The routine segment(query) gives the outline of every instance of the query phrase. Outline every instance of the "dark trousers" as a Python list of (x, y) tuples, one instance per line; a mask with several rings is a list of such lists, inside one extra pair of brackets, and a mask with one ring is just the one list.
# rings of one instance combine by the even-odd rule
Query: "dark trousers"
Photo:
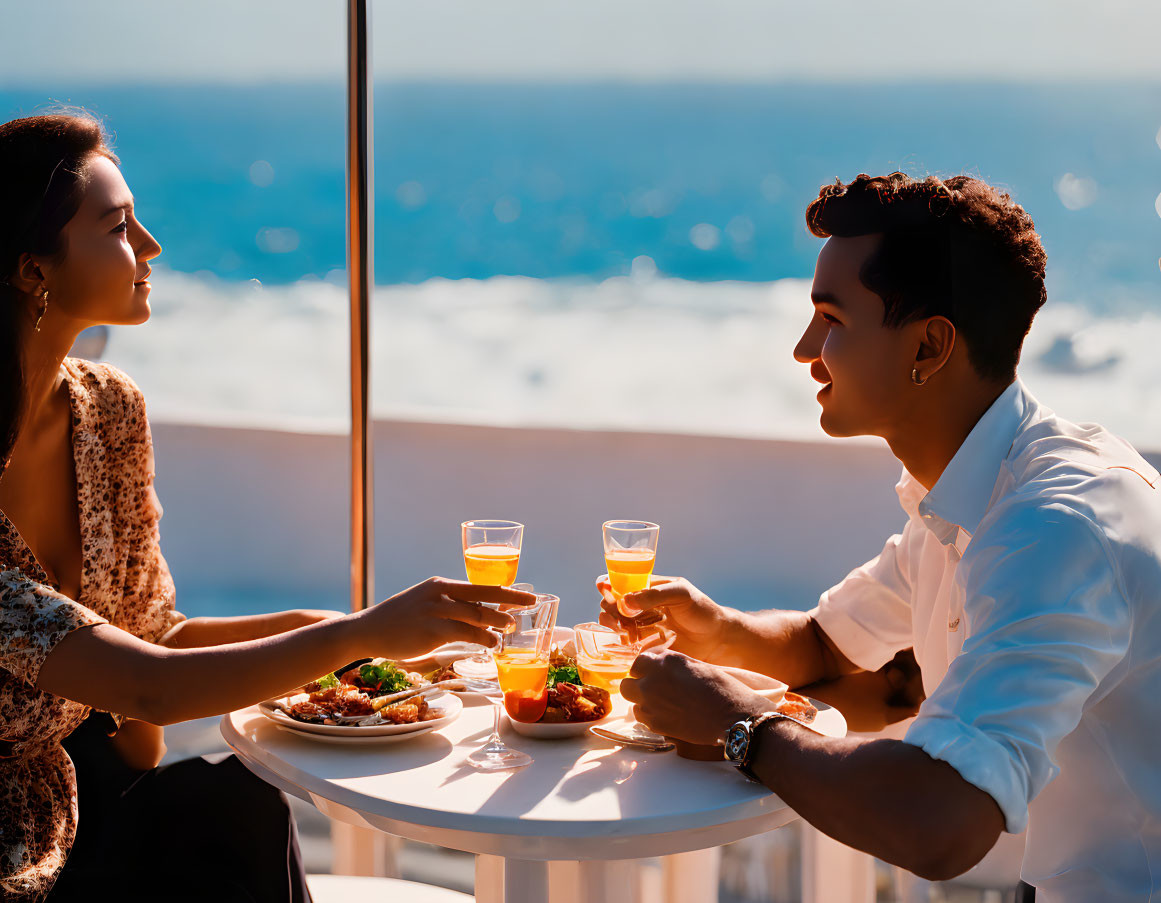
[(77, 770), (79, 822), (77, 839), (47, 903), (116, 899), (120, 901), (213, 901), (217, 903), (310, 903), (295, 824), (284, 795), (249, 772), (234, 756), (188, 759), (140, 773), (127, 768), (109, 744), (103, 717), (90, 717), (64, 744)]

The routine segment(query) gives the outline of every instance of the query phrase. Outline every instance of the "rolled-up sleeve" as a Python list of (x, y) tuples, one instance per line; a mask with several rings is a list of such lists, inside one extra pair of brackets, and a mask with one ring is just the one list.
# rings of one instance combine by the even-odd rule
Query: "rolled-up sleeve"
[(817, 607), (810, 612), (815, 621), (848, 659), (866, 671), (876, 671), (890, 661), (901, 650), (912, 646), (911, 593), (908, 565), (908, 549), (914, 528), (909, 520), (902, 533), (891, 536), (878, 556), (850, 573), (838, 584), (822, 594)]
[(40, 670), (48, 656), (60, 641), (75, 629), (107, 623), (106, 619), (48, 586), (30, 579), (18, 569), (0, 570), (0, 667), (32, 686), (36, 684)]
[(1085, 517), (1063, 506), (1044, 506), (1006, 513), (1004, 530), (989, 536), (986, 530), (974, 539), (958, 571), (965, 590), (964, 616), (968, 637), (941, 683), (926, 700), (904, 740), (950, 765), (966, 780), (991, 795), (1004, 814), (1008, 832), (1019, 833), (1027, 826), (1029, 804), (1060, 770), (1054, 758), (1061, 740), (1077, 727), (1085, 707), (1102, 681), (1126, 657), (1131, 631), (1131, 613), (1105, 539)]

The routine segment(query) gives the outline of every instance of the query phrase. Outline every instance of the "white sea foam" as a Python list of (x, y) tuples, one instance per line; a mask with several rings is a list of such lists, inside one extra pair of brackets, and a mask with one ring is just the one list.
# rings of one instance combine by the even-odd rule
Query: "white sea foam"
[[(635, 276), (596, 283), (505, 277), (476, 281), (436, 281), (376, 288), (373, 310), (372, 401), (376, 416), (509, 424), (653, 430), (769, 437), (820, 437), (814, 382), (790, 354), (810, 312), (808, 281), (699, 283), (653, 276), (650, 267), (634, 267)], [(114, 329), (105, 357), (128, 371), (144, 389), (156, 419), (292, 425), (310, 429), (345, 429), (349, 419), (347, 294), (343, 286), (313, 279), (278, 288), (156, 269), (149, 325)], [(1161, 316), (1100, 317), (1077, 306), (1050, 303), (1038, 318), (1026, 345), (1021, 374), (1037, 396), (1071, 420), (1097, 420), (1144, 448), (1161, 447)]]

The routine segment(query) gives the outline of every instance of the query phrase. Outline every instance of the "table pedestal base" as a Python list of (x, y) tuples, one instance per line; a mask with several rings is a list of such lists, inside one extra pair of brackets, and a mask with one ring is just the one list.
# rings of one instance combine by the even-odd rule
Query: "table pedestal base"
[(593, 903), (704, 903), (717, 897), (720, 851), (716, 848), (663, 857), (659, 883), (656, 868), (644, 868), (641, 860), (529, 861), (482, 855), (477, 856), (475, 892), (477, 903)]

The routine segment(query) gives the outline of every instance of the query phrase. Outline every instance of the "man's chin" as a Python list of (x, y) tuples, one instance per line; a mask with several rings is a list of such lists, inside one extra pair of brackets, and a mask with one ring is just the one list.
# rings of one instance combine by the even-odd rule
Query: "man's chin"
[(862, 431), (855, 429), (840, 416), (824, 407), (820, 416), (820, 427), (829, 436), (837, 438), (849, 437), (862, 434)]

